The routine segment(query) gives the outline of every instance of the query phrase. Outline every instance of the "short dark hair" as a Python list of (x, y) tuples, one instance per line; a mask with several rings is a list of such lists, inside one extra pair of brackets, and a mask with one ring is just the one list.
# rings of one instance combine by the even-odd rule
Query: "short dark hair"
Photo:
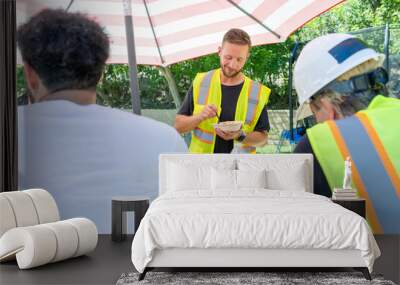
[(20, 49), (23, 61), (30, 65), (37, 73), (40, 78), (47, 89), (51, 92), (68, 89), (95, 89), (96, 86), (102, 75), (106, 61), (109, 55), (109, 38), (100, 25), (83, 14), (77, 13), (70, 13), (63, 10), (46, 9), (33, 16), (29, 21), (18, 28), (17, 35), (17, 42)]
[(231, 29), (227, 32), (225, 34), (223, 38), (222, 45), (224, 42), (228, 42), (233, 44), (244, 45), (248, 45), (249, 49), (251, 46), (251, 40), (249, 34), (243, 30), (234, 28), (235, 29)]

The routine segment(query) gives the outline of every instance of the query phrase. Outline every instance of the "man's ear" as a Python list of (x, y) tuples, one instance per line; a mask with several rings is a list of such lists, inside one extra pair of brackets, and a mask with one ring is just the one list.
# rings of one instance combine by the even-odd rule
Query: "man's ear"
[(338, 115), (336, 111), (336, 110), (331, 102), (325, 98), (321, 98), (320, 102), (321, 104), (321, 108), (323, 108), (325, 113), (326, 113), (328, 121), (329, 120), (331, 120), (338, 119)]
[(220, 45), (218, 48), (218, 52), (217, 52), (220, 57), (222, 49), (222, 48)]
[(30, 91), (34, 93), (39, 87), (40, 84), (38, 75), (30, 65), (26, 63), (24, 63), (24, 72), (27, 85)]

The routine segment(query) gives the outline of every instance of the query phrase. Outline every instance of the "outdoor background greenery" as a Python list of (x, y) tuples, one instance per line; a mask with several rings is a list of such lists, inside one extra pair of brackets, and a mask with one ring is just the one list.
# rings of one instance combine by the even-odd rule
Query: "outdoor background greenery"
[[(272, 89), (269, 104), (269, 109), (288, 109), (287, 91), (288, 77), (288, 60), (290, 51), (293, 47), (295, 41), (304, 42), (326, 33), (355, 31), (360, 29), (381, 26), (388, 23), (394, 26), (400, 23), (400, 0), (348, 0), (310, 22), (294, 34), (284, 43), (253, 47), (248, 61), (244, 68), (244, 73), (251, 78), (261, 82)], [(128, 65), (123, 64), (107, 65), (102, 80), (98, 86), (98, 104), (124, 109), (131, 109), (131, 102)], [(157, 67), (149, 66), (138, 66), (141, 105), (142, 109), (174, 109), (175, 105), (169, 91), (167, 82)], [(169, 67), (177, 84), (181, 99), (183, 99), (196, 73), (219, 67), (219, 60), (216, 54), (174, 64)], [(22, 69), (19, 67), (17, 72), (17, 91), (19, 97), (26, 92)], [(369, 41), (383, 49), (383, 32), (372, 32), (368, 34)], [(400, 54), (400, 34), (397, 34), (397, 40), (391, 42), (391, 52)]]

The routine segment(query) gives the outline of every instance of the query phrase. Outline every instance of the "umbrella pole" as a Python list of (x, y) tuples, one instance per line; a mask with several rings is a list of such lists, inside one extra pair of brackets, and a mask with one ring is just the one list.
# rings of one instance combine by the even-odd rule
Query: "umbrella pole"
[(160, 66), (159, 68), (166, 79), (169, 87), (170, 92), (172, 96), (177, 110), (180, 108), (181, 102), (179, 95), (178, 89), (176, 83), (172, 74), (169, 68), (165, 66)]
[(131, 94), (132, 108), (134, 114), (140, 115), (141, 111), (138, 80), (137, 69), (137, 65), (135, 47), (133, 25), (133, 21), (131, 5), (131, 0), (124, 0), (123, 3), (124, 7), (125, 19), (125, 26), (127, 45), (130, 79)]
[(386, 56), (384, 65), (390, 79), (390, 55), (389, 51), (390, 35), (390, 27), (388, 23), (386, 23), (385, 29), (384, 46), (384, 52), (385, 56)]
[(289, 65), (288, 86), (288, 91), (289, 111), (289, 121), (290, 141), (294, 142), (293, 118), (293, 100), (292, 96), (293, 86), (293, 64), (296, 59), (296, 55), (299, 45), (300, 44), (296, 41), (289, 58)]
[(166, 79), (169, 87), (170, 92), (170, 94), (171, 92), (177, 111), (181, 104), (179, 96), (178, 87), (177, 89), (176, 83), (172, 74), (170, 70), (167, 66), (164, 65), (165, 61), (161, 53), (161, 51), (157, 38), (152, 20), (151, 16), (150, 15), (148, 7), (146, 3), (146, 0), (142, 0), (145, 7), (148, 18), (152, 31), (157, 48), (158, 53), (160, 57), (160, 59), (162, 66), (159, 66), (159, 69), (162, 73)]

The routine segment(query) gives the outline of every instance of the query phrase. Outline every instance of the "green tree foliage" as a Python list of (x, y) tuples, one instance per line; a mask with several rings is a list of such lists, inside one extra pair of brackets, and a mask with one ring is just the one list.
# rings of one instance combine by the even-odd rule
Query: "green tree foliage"
[(16, 72), (16, 86), (18, 103), (19, 105), (22, 104), (27, 104), (28, 102), (28, 89), (25, 81), (23, 68), (20, 66), (18, 66)]
[(129, 109), (131, 105), (130, 100), (130, 85), (129, 70), (127, 65), (117, 64), (112, 65), (107, 65), (103, 76), (97, 89), (97, 103), (102, 105), (124, 109)]
[[(131, 103), (130, 82), (129, 69), (128, 65), (122, 64), (116, 65), (107, 65), (105, 69), (104, 75), (97, 89), (98, 99), (98, 103), (104, 105), (117, 108), (126, 109), (131, 109)], [(167, 82), (158, 69), (152, 66), (138, 66), (138, 81), (140, 88), (141, 107), (145, 109), (152, 109), (165, 108), (170, 109), (174, 108), (173, 102), (169, 95)]]

